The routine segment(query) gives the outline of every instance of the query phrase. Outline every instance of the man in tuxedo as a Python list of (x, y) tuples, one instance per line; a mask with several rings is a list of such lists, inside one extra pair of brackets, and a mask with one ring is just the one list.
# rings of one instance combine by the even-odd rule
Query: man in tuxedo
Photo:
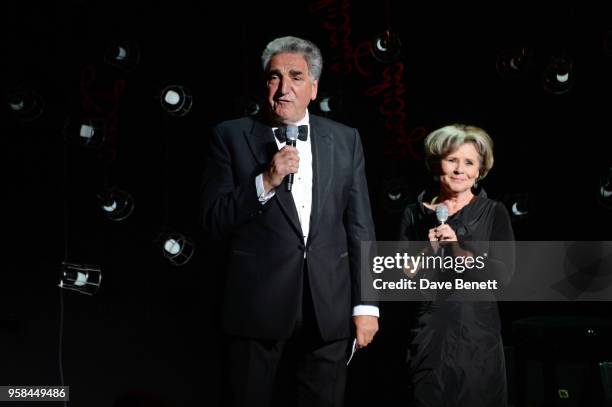
[[(213, 129), (203, 192), (203, 223), (206, 231), (215, 238), (228, 239), (230, 247), (224, 303), (223, 326), (229, 337), (231, 387), (235, 405), (264, 406), (272, 404), (291, 405), (342, 406), (348, 356), (354, 335), (358, 348), (368, 346), (378, 329), (378, 309), (376, 304), (361, 303), (360, 242), (375, 240), (374, 230), (365, 175), (363, 150), (357, 130), (327, 119), (310, 115), (306, 107), (316, 98), (322, 66), (321, 52), (312, 42), (293, 37), (282, 37), (270, 42), (262, 54), (267, 90), (267, 110), (259, 117), (248, 117), (221, 123)], [(278, 401), (276, 394), (278, 381), (290, 376), (294, 385), (291, 401)], [(298, 126), (300, 134), (295, 147), (286, 144), (287, 126)], [(287, 184), (288, 174), (295, 174), (291, 190)]]

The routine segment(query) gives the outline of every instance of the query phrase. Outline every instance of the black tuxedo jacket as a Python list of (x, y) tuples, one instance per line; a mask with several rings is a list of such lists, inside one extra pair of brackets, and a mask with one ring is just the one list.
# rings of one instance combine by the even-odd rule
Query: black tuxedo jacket
[[(268, 167), (272, 157), (278, 150), (271, 128), (255, 118), (250, 117), (221, 123), (213, 129), (203, 189), (203, 226), (211, 237), (229, 239), (231, 251), (228, 262), (223, 321), (225, 331), (230, 334), (254, 338), (284, 339), (290, 336), (295, 326), (297, 309), (303, 287), (303, 273), (307, 272), (317, 321), (323, 340), (331, 340), (350, 337), (352, 307), (360, 303), (360, 242), (375, 239), (364, 167), (364, 156), (358, 131), (328, 119), (310, 115), (310, 132), (313, 161), (313, 194), (309, 237), (305, 245), (292, 195), (283, 184), (276, 189), (275, 196), (263, 205), (258, 200), (254, 178)], [(303, 270), (306, 250), (308, 270)]]

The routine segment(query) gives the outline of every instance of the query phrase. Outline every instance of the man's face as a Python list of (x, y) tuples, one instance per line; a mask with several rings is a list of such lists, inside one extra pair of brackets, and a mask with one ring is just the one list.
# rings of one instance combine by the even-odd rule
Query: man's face
[(311, 78), (306, 61), (302, 54), (296, 53), (280, 53), (275, 55), (271, 58), (266, 72), (268, 101), (271, 112), (274, 119), (281, 124), (285, 124), (296, 123), (305, 116), (307, 107), (311, 100), (316, 99), (318, 81)]

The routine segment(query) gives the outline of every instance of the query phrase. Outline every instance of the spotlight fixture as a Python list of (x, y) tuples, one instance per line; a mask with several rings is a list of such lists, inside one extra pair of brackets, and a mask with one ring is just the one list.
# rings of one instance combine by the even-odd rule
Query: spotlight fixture
[(192, 109), (193, 98), (190, 92), (185, 87), (177, 85), (169, 85), (162, 90), (161, 95), (161, 104), (163, 109), (171, 115), (176, 116), (184, 116)]
[(332, 116), (336, 115), (341, 111), (342, 107), (342, 98), (339, 94), (335, 93), (325, 93), (320, 96), (316, 105), (318, 109), (319, 113), (325, 116)]
[(383, 201), (385, 210), (390, 213), (398, 213), (403, 211), (411, 196), (408, 181), (403, 178), (394, 178), (389, 180), (383, 181), (383, 195), (384, 193)]
[(234, 111), (236, 115), (240, 117), (245, 116), (254, 116), (258, 114), (261, 110), (261, 105), (255, 98), (246, 96), (242, 96), (234, 99)]
[(64, 128), (64, 133), (67, 140), (88, 148), (98, 148), (106, 141), (106, 122), (102, 119), (87, 118), (76, 120), (68, 118)]
[(597, 199), (599, 203), (603, 206), (608, 209), (612, 209), (612, 166), (600, 177)]
[(188, 238), (181, 234), (175, 232), (171, 232), (166, 234), (162, 234), (159, 240), (158, 240), (161, 245), (163, 255), (170, 263), (176, 266), (181, 266), (187, 263), (191, 258), (195, 249), (194, 243)]
[(41, 96), (32, 90), (26, 90), (23, 89), (15, 91), (8, 94), (7, 100), (8, 106), (11, 112), (16, 119), (23, 122), (29, 122), (34, 120), (41, 116), (44, 110), (44, 102)]
[(543, 87), (547, 92), (558, 95), (568, 92), (572, 87), (574, 83), (574, 79), (573, 64), (570, 58), (564, 56), (562, 57), (552, 57), (550, 62), (546, 67), (543, 74)]
[(526, 193), (507, 194), (503, 200), (503, 201), (508, 209), (511, 217), (511, 221), (520, 221), (524, 220), (528, 218), (530, 214), (530, 206), (528, 196)]
[(107, 190), (103, 193), (98, 195), (99, 204), (105, 216), (110, 220), (118, 222), (123, 220), (130, 216), (134, 208), (134, 203), (132, 195), (120, 189), (113, 188)]
[(374, 58), (379, 61), (385, 63), (392, 63), (400, 56), (401, 50), (401, 42), (399, 37), (389, 29), (377, 35), (371, 42), (370, 50)]
[(527, 68), (531, 61), (532, 57), (532, 51), (527, 47), (524, 46), (519, 48), (501, 51), (498, 55), (496, 61), (496, 68), (499, 75), (505, 79), (517, 78), (525, 74), (528, 69)]
[(104, 61), (108, 64), (113, 66), (125, 72), (130, 72), (134, 70), (140, 61), (140, 53), (139, 48), (135, 42), (131, 41), (124, 41), (122, 42), (111, 42), (107, 49), (104, 56)]
[(326, 113), (330, 113), (332, 111), (331, 104), (330, 105), (331, 98), (328, 96), (323, 98), (319, 101), (319, 107), (321, 111), (322, 112)]
[(62, 262), (62, 267), (61, 267), (59, 287), (70, 290), (77, 291), (83, 294), (90, 295), (94, 295), (99, 289), (102, 277), (100, 266), (94, 265), (83, 265), (66, 262)]

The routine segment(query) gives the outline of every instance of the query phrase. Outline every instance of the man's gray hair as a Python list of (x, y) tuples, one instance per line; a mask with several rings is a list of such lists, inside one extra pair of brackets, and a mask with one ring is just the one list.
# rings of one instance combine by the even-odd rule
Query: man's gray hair
[(322, 71), (323, 61), (321, 53), (318, 47), (310, 41), (295, 37), (287, 36), (286, 37), (276, 38), (269, 43), (264, 50), (261, 57), (263, 69), (265, 72), (271, 59), (274, 55), (281, 53), (294, 53), (303, 55), (308, 65), (309, 74), (313, 80), (319, 80)]

